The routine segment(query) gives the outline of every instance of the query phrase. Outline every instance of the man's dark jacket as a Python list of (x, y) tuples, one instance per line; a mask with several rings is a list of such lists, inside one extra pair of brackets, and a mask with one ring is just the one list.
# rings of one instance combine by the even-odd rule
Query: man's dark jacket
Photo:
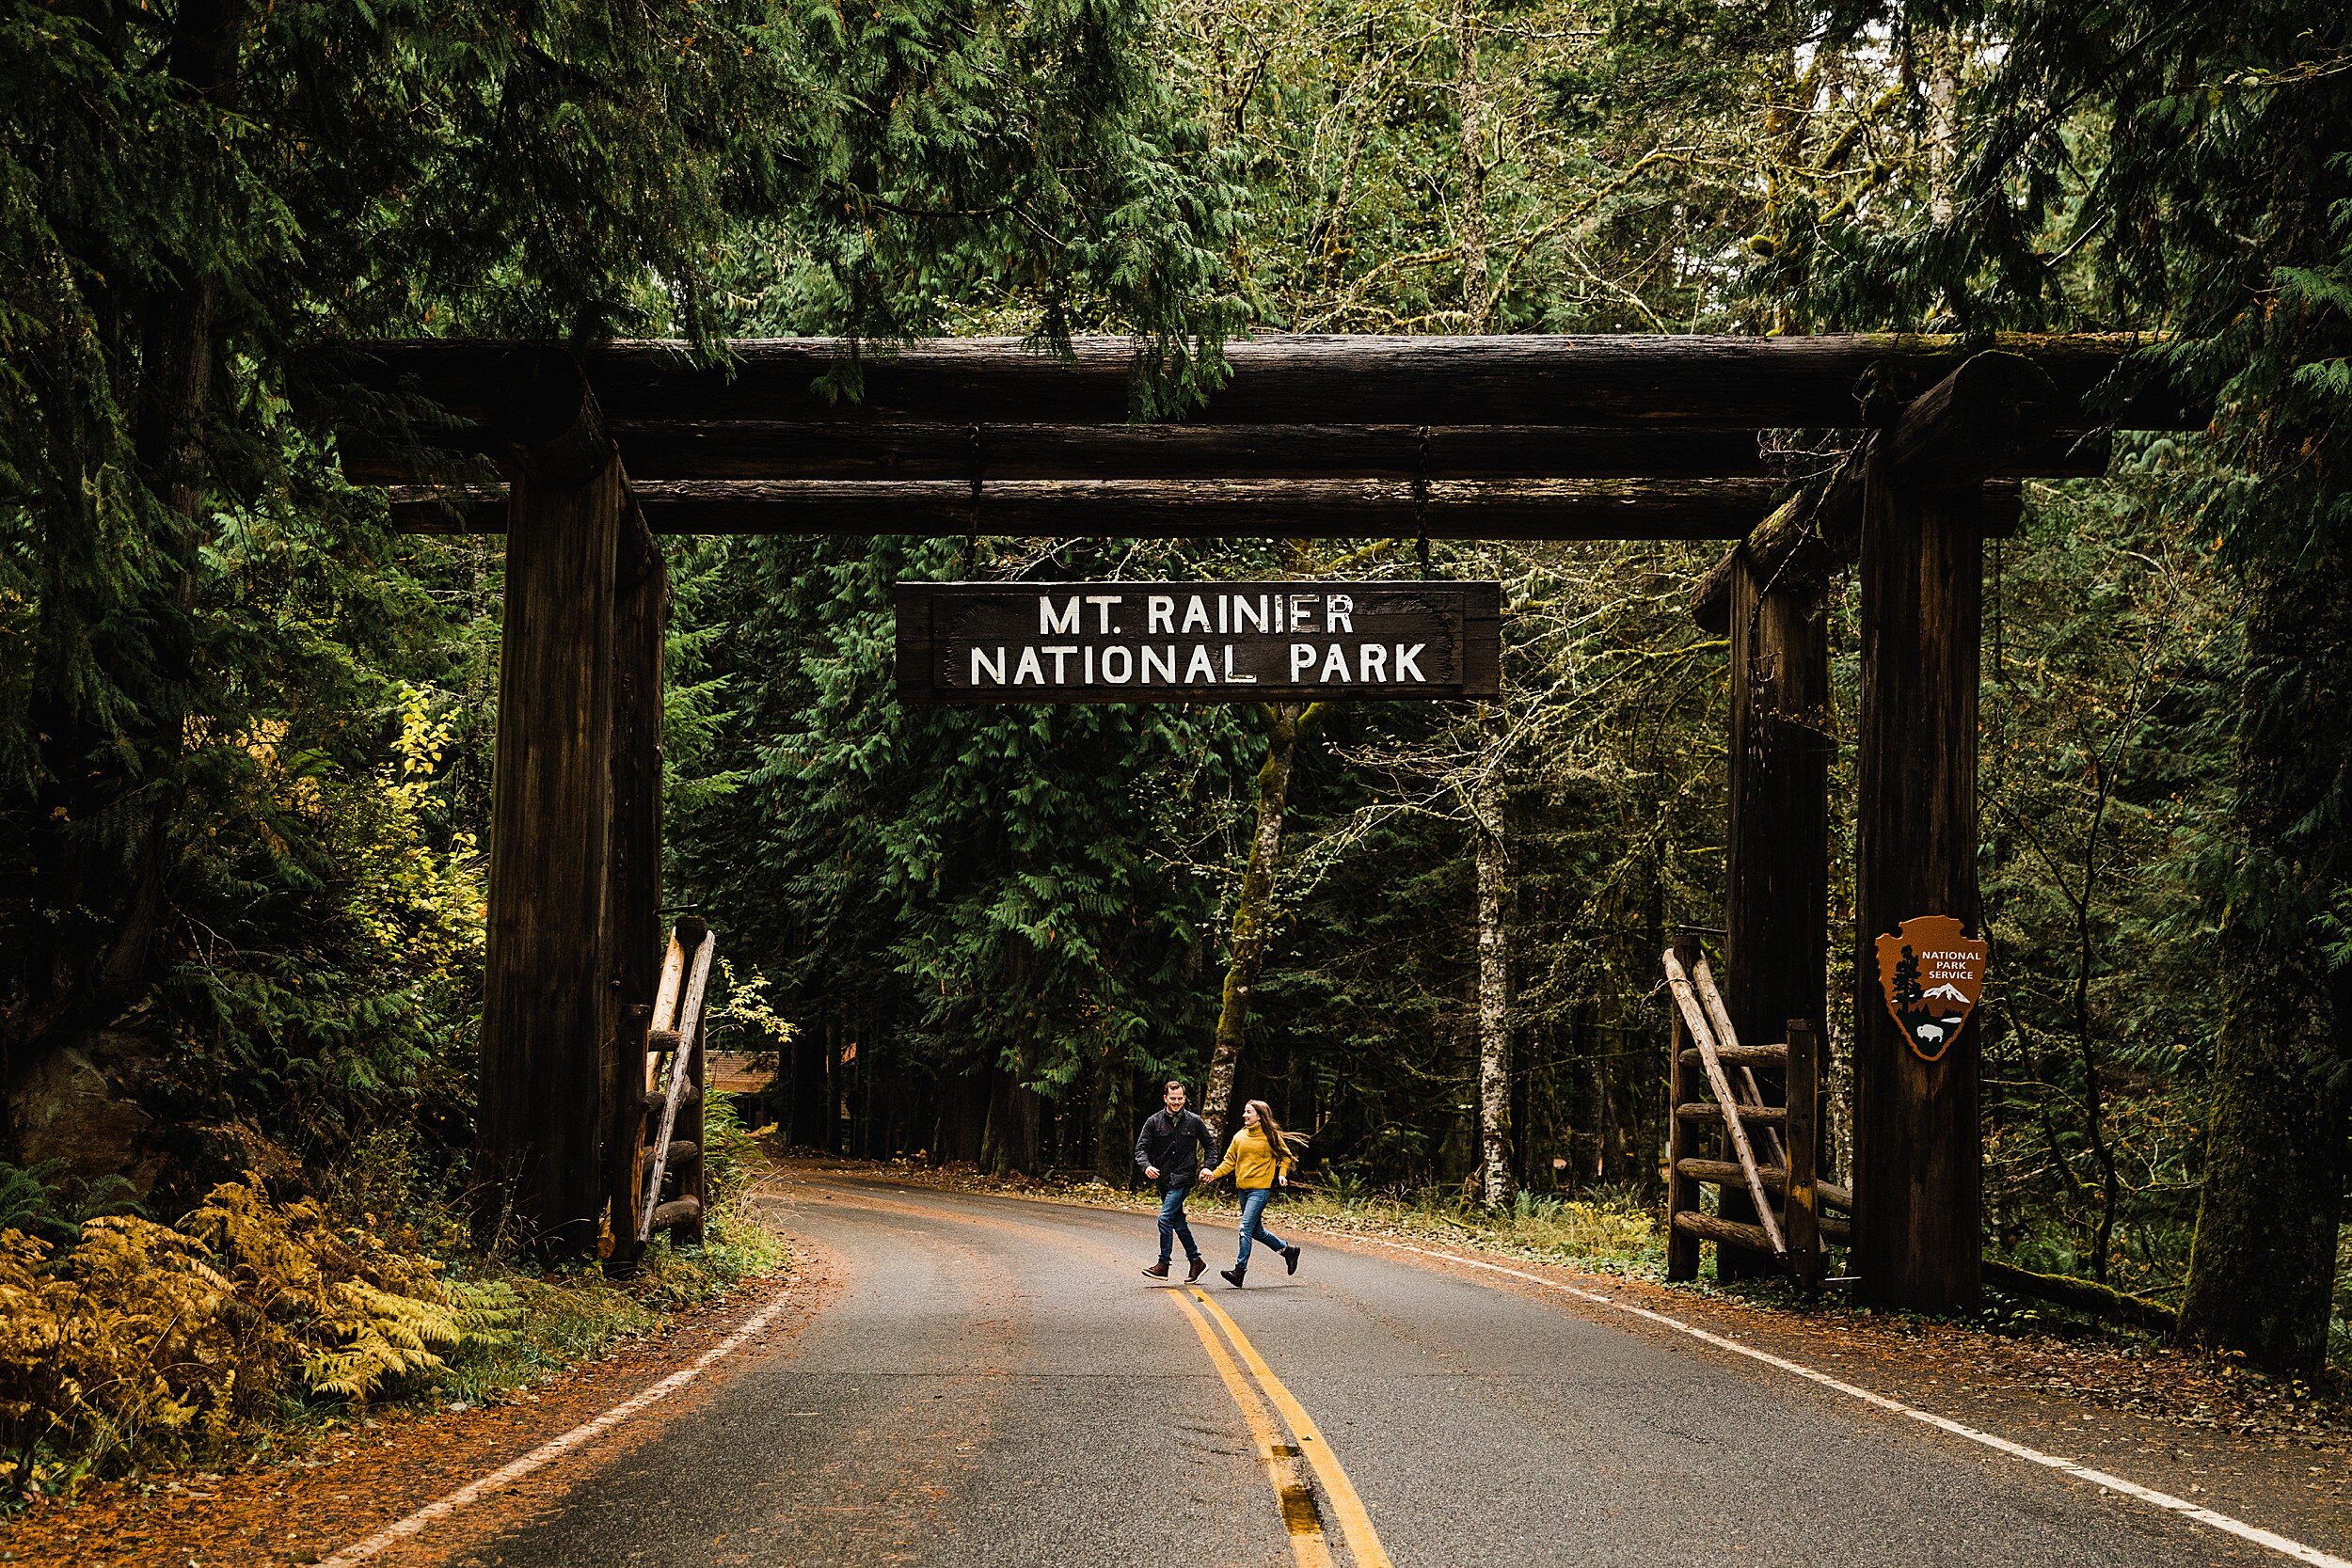
[(1165, 1108), (1152, 1115), (1142, 1126), (1134, 1153), (1138, 1173), (1149, 1167), (1158, 1168), (1157, 1188), (1162, 1194), (1178, 1187), (1189, 1187), (1197, 1181), (1211, 1138), (1203, 1118), (1187, 1109), (1172, 1117)]

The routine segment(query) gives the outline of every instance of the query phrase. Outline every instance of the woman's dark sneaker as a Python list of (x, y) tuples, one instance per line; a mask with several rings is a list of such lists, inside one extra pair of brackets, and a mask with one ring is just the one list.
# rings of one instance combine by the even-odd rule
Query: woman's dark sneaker
[(1146, 1275), (1154, 1278), (1163, 1279), (1168, 1278), (1170, 1266), (1168, 1260), (1163, 1259), (1140, 1271)]
[(1236, 1289), (1243, 1287), (1246, 1271), (1246, 1266), (1238, 1266), (1232, 1269), (1219, 1271), (1221, 1276)]
[(1208, 1267), (1204, 1258), (1195, 1257), (1189, 1260), (1188, 1267), (1189, 1271), (1185, 1281), (1188, 1285), (1196, 1281)]
[(1295, 1275), (1302, 1249), (1295, 1244), (1281, 1249), (1281, 1255), (1284, 1259), (1288, 1274)]

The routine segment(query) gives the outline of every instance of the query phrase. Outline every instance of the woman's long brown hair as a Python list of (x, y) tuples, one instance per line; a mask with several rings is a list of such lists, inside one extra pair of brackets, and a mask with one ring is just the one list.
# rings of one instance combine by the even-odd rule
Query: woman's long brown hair
[(1261, 1099), (1247, 1101), (1245, 1108), (1256, 1111), (1259, 1120), (1258, 1124), (1278, 1160), (1296, 1160), (1297, 1148), (1304, 1146), (1306, 1139), (1302, 1136), (1285, 1134), (1275, 1118), (1268, 1104)]

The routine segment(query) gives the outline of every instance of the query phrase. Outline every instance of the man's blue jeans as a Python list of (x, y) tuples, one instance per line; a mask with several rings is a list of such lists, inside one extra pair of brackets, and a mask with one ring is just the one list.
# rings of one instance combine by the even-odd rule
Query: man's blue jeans
[(1273, 1194), (1271, 1187), (1243, 1191), (1236, 1271), (1245, 1267), (1248, 1259), (1254, 1239), (1278, 1251), (1285, 1250), (1287, 1244), (1263, 1226), (1261, 1217)]
[(1189, 1187), (1169, 1187), (1163, 1196), (1158, 1218), (1159, 1237), (1159, 1260), (1163, 1265), (1170, 1261), (1173, 1240), (1181, 1238), (1188, 1259), (1198, 1259), (1200, 1256), (1183, 1211)]

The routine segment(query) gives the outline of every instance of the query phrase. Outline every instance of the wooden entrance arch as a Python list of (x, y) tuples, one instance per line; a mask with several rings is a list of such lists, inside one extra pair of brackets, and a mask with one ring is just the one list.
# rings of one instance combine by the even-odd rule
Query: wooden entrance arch
[[(1779, 1038), (1785, 1020), (1826, 1018), (1827, 654), (1820, 594), (1834, 573), (1857, 568), (1864, 606), (1853, 982), (1855, 1257), (1867, 1300), (1931, 1310), (1972, 1305), (1979, 1290), (1980, 1153), (1976, 1028), (1930, 1064), (1910, 1052), (1879, 998), (1872, 938), (1923, 913), (1977, 924), (1976, 715), (1981, 541), (2013, 523), (2019, 478), (2103, 472), (2106, 426), (2173, 428), (2193, 421), (2173, 406), (2118, 399), (2110, 384), (2131, 345), (2122, 340), (1879, 337), (1262, 338), (1230, 344), (1231, 381), (1178, 423), (1130, 422), (1133, 344), (1082, 340), (1064, 360), (1001, 340), (951, 340), (862, 360), (858, 399), (834, 396), (850, 345), (820, 339), (735, 342), (725, 369), (695, 364), (680, 343), (624, 341), (570, 353), (482, 341), (400, 341), (353, 347), (338, 357), (349, 476), (387, 486), (401, 528), (507, 533), (507, 581), (495, 780), (480, 1118), (485, 1165), (510, 1182), (512, 1214), (553, 1250), (588, 1250), (608, 1210), (615, 1236), (632, 1234), (639, 1196), (628, 1179), (658, 947), (661, 649), (669, 605), (659, 534), (708, 532), (1722, 539), (1731, 547), (1703, 583), (1694, 613), (1731, 641), (1732, 715), (1726, 955), (1732, 1019), (1743, 1039)], [(1826, 472), (1789, 433), (1844, 434)], [(1671, 1271), (1695, 1269), (1696, 1241), (1677, 1239)]]

